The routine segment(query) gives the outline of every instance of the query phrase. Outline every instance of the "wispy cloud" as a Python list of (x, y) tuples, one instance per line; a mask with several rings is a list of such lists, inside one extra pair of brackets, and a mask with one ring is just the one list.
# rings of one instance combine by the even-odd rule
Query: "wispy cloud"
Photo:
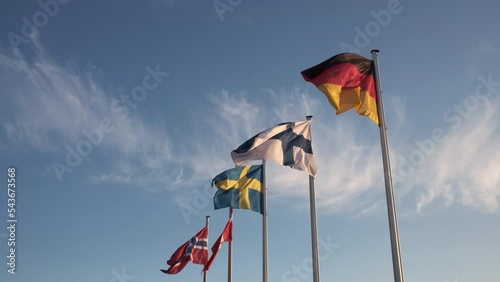
[[(212, 96), (214, 111), (221, 113), (220, 117), (210, 121), (212, 127), (224, 140), (220, 153), (227, 154), (238, 145), (258, 132), (277, 123), (285, 121), (301, 120), (309, 113), (314, 112), (313, 127), (314, 148), (319, 170), (316, 180), (317, 204), (321, 211), (329, 213), (345, 213), (353, 215), (362, 215), (385, 210), (385, 193), (378, 130), (362, 131), (348, 119), (332, 121), (333, 108), (323, 106), (320, 94), (317, 98), (299, 89), (285, 90), (264, 89), (263, 92), (269, 95), (271, 103), (264, 105), (248, 100), (249, 95), (242, 94), (230, 95), (226, 91), (217, 96)], [(497, 212), (500, 193), (500, 177), (497, 170), (500, 165), (500, 155), (497, 151), (497, 146), (500, 142), (498, 116), (495, 105), (482, 105), (482, 109), (470, 113), (470, 118), (466, 120), (460, 128), (448, 130), (446, 142), (437, 145), (435, 152), (412, 176), (405, 179), (404, 187), (398, 187), (400, 192), (397, 196), (408, 206), (399, 206), (406, 214), (410, 211), (420, 212), (430, 207), (430, 203), (443, 207), (456, 204), (488, 212)], [(268, 176), (269, 190), (269, 198), (302, 211), (308, 211), (308, 178), (301, 172), (270, 164)], [(399, 152), (414, 149), (415, 144), (396, 139), (390, 142)], [(408, 135), (408, 128), (398, 126), (394, 135)], [(404, 100), (396, 99), (393, 104), (398, 109), (405, 108)], [(403, 118), (406, 112), (402, 110), (395, 113)], [(394, 161), (397, 152), (391, 152)], [(218, 167), (223, 168), (223, 161)]]
[(458, 129), (451, 132), (447, 137), (447, 141), (437, 147), (435, 154), (431, 155), (426, 166), (422, 167), (410, 181), (410, 185), (414, 186), (419, 191), (418, 195), (417, 210), (421, 211), (432, 203), (440, 202), (446, 206), (458, 204), (488, 212), (495, 212), (499, 211), (500, 191), (500, 153), (497, 148), (500, 143), (500, 116), (498, 110), (498, 102), (483, 104), (481, 110), (475, 113)]
[[(132, 111), (125, 119), (117, 118), (110, 108), (120, 93), (109, 92), (102, 84), (100, 74), (94, 67), (80, 67), (75, 63), (60, 64), (51, 59), (46, 53), (35, 47), (35, 53), (27, 58), (16, 52), (0, 52), (0, 82), (8, 107), (3, 106), (0, 116), (0, 141), (14, 150), (33, 150), (63, 159), (66, 145), (78, 142), (82, 137), (82, 130), (95, 129), (104, 118), (112, 118), (115, 130), (106, 136), (96, 150), (96, 159), (102, 158), (105, 154), (111, 165), (99, 174), (89, 175), (91, 181), (130, 184), (152, 189), (167, 188), (174, 190), (173, 202), (184, 202), (191, 196), (193, 187), (210, 186), (209, 180), (218, 173), (233, 166), (229, 152), (260, 131), (285, 121), (303, 120), (305, 116), (313, 113), (313, 144), (319, 170), (316, 178), (317, 202), (321, 212), (364, 215), (385, 209), (384, 188), (378, 129), (367, 120), (362, 126), (369, 130), (359, 130), (362, 118), (350, 112), (334, 119), (332, 109), (318, 93), (311, 94), (300, 88), (264, 89), (258, 93), (231, 93), (224, 91), (207, 95), (207, 103), (193, 117), (191, 125), (186, 120), (189, 136), (173, 139), (161, 126), (142, 119)], [(476, 111), (458, 128), (447, 132), (447, 141), (437, 145), (436, 150), (416, 172), (405, 180), (405, 188), (400, 196), (418, 212), (435, 205), (446, 206), (457, 204), (488, 212), (498, 212), (500, 196), (500, 154), (497, 149), (500, 142), (499, 115), (495, 101)], [(308, 178), (304, 173), (270, 163), (268, 177), (270, 200), (304, 211), (308, 210)], [(405, 101), (401, 98), (391, 99), (396, 116), (405, 117)], [(401, 140), (391, 140), (391, 144), (401, 152), (412, 149), (413, 144), (403, 144)], [(407, 134), (409, 129), (398, 125), (396, 134)], [(175, 189), (181, 187), (192, 189)]]
[[(368, 213), (383, 208), (378, 202), (371, 199), (371, 195), (378, 194), (381, 190), (373, 189), (373, 184), (382, 182), (379, 145), (370, 143), (368, 138), (345, 121), (332, 123), (332, 108), (323, 106), (322, 96), (312, 96), (300, 88), (288, 89), (263, 89), (259, 96), (265, 95), (268, 103), (264, 104), (260, 99), (248, 100), (256, 94), (248, 95), (244, 93), (230, 94), (226, 91), (213, 95), (208, 99), (213, 103), (209, 106), (213, 113), (212, 118), (203, 121), (201, 126), (207, 129), (202, 139), (216, 138), (217, 142), (208, 142), (190, 154), (194, 157), (188, 166), (206, 177), (212, 177), (221, 171), (229, 168), (233, 165), (229, 155), (229, 152), (258, 132), (282, 122), (304, 120), (308, 114), (317, 113), (313, 119), (313, 141), (319, 170), (316, 182), (318, 198), (318, 207), (325, 212), (332, 213), (344, 212), (355, 214)], [(280, 202), (301, 211), (308, 209), (308, 176), (303, 173), (270, 162), (268, 169), (269, 200)], [(200, 159), (215, 164), (208, 167)], [(187, 191), (178, 197), (185, 201)], [(374, 128), (374, 133), (379, 132)]]
[[(380, 155), (380, 150), (378, 144), (372, 144), (351, 126), (348, 122), (336, 123), (332, 126), (322, 125), (322, 120), (316, 120), (314, 124), (313, 141), (316, 160), (318, 164), (318, 172), (315, 183), (317, 194), (317, 205), (322, 211), (330, 213), (340, 213), (357, 214), (368, 208), (375, 209), (373, 196), (381, 192), (383, 178), (381, 174), (382, 170)], [(270, 195), (291, 199), (297, 209), (308, 210), (309, 201), (303, 201), (309, 197), (308, 178), (301, 172), (283, 171), (273, 176), (275, 183), (273, 187), (276, 191)]]
[(108, 93), (99, 83), (99, 72), (95, 72), (95, 67), (77, 67), (76, 63), (61, 64), (53, 60), (35, 44), (33, 54), (24, 55), (16, 49), (13, 53), (4, 52), (0, 53), (0, 67), (2, 92), (8, 94), (5, 98), (10, 106), (1, 117), (4, 142), (16, 150), (35, 150), (39, 152), (52, 154), (56, 161), (63, 160), (66, 146), (72, 147), (84, 138), (83, 132), (95, 130), (104, 119), (112, 120), (113, 132), (104, 136), (101, 143), (94, 151), (104, 152), (113, 157), (110, 172), (91, 176), (92, 180), (135, 184), (143, 186), (153, 185), (164, 182), (173, 173), (167, 173), (165, 167), (172, 161), (171, 142), (167, 134), (161, 130), (131, 113), (125, 118), (118, 118), (112, 109), (113, 101), (117, 100), (116, 93)]

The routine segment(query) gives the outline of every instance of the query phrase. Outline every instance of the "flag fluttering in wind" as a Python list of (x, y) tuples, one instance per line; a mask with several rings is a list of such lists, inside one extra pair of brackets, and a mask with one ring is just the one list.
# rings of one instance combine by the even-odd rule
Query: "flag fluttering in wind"
[(232, 230), (233, 226), (232, 219), (230, 219), (226, 225), (222, 233), (214, 244), (211, 249), (212, 250), (212, 254), (210, 258), (207, 263), (206, 263), (204, 268), (203, 271), (208, 271), (212, 264), (221, 247), (224, 242), (231, 242), (232, 240)]
[[(315, 66), (301, 72), (303, 78), (317, 86), (327, 97), (331, 105), (337, 110), (338, 115), (354, 107), (358, 114), (367, 116), (379, 126), (384, 174), (385, 186), (389, 225), (394, 278), (394, 282), (404, 282), (402, 262), (400, 247), (394, 192), (392, 180), (387, 132), (382, 95), (378, 62), (378, 50), (371, 50), (373, 61), (353, 53), (341, 53)], [(319, 272), (319, 267), (314, 266), (315, 259), (313, 259), (313, 273)], [(319, 253), (313, 249), (313, 256)], [(314, 278), (314, 282), (320, 279)]]
[(274, 161), (285, 166), (289, 166), (295, 169), (303, 171), (313, 176), (316, 174), (317, 169), (312, 149), (311, 140), (311, 121), (301, 121), (299, 122), (293, 122), (283, 123), (263, 131), (259, 133), (241, 145), (235, 150), (231, 152), (232, 159), (238, 167), (249, 161), (265, 159)]
[(352, 53), (341, 53), (315, 66), (301, 72), (302, 75), (305, 80), (312, 83), (327, 96), (330, 103), (336, 110), (336, 114), (340, 114), (354, 107), (356, 112), (361, 115), (367, 116), (371, 119), (378, 125), (379, 121), (377, 110), (376, 90), (372, 60), (363, 57)]
[(240, 209), (249, 209), (256, 212), (263, 213), (263, 199), (262, 188), (263, 172), (262, 165), (249, 165), (233, 168), (225, 171), (216, 176), (212, 181), (212, 185), (215, 185), (218, 189), (214, 196), (214, 208), (219, 209), (229, 207)]
[(166, 270), (161, 269), (162, 272), (168, 274), (176, 274), (182, 270), (186, 266), (189, 261), (191, 261), (196, 264), (206, 264), (208, 260), (208, 229), (209, 228), (205, 227), (188, 241), (182, 245), (178, 248), (167, 262), (170, 268)]

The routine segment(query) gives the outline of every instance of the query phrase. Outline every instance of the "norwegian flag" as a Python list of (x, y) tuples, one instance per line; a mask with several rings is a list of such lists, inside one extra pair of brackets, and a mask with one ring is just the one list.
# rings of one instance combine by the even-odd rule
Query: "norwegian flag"
[(204, 271), (208, 271), (212, 264), (221, 247), (224, 242), (231, 242), (232, 240), (232, 230), (233, 228), (232, 219), (230, 219), (223, 231), (222, 233), (214, 244), (211, 249), (212, 251), (212, 255), (206, 264), (203, 270)]
[(205, 227), (193, 237), (188, 241), (182, 245), (178, 248), (167, 262), (170, 267), (168, 270), (161, 269), (162, 272), (168, 274), (176, 274), (182, 270), (186, 266), (189, 261), (191, 261), (196, 264), (205, 264), (208, 260), (208, 231), (207, 227)]

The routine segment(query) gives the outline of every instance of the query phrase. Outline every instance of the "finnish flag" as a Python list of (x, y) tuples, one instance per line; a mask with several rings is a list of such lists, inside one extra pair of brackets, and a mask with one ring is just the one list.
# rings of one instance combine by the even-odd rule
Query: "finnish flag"
[(312, 176), (316, 174), (317, 168), (313, 154), (311, 140), (311, 121), (300, 121), (298, 122), (289, 122), (280, 124), (275, 127), (262, 131), (247, 141), (231, 152), (231, 156), (236, 166), (240, 166), (249, 161), (265, 159), (274, 161), (285, 166), (289, 166), (295, 169), (306, 172)]

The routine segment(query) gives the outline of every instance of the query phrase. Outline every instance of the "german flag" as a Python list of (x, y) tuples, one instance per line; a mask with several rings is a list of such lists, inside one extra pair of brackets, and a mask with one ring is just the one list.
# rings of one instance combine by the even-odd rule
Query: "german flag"
[(375, 81), (373, 71), (373, 61), (353, 53), (341, 53), (315, 66), (301, 72), (302, 75), (305, 80), (312, 83), (327, 96), (330, 103), (336, 110), (337, 115), (354, 108), (358, 114), (367, 116), (371, 119), (378, 125), (379, 121), (377, 109)]

